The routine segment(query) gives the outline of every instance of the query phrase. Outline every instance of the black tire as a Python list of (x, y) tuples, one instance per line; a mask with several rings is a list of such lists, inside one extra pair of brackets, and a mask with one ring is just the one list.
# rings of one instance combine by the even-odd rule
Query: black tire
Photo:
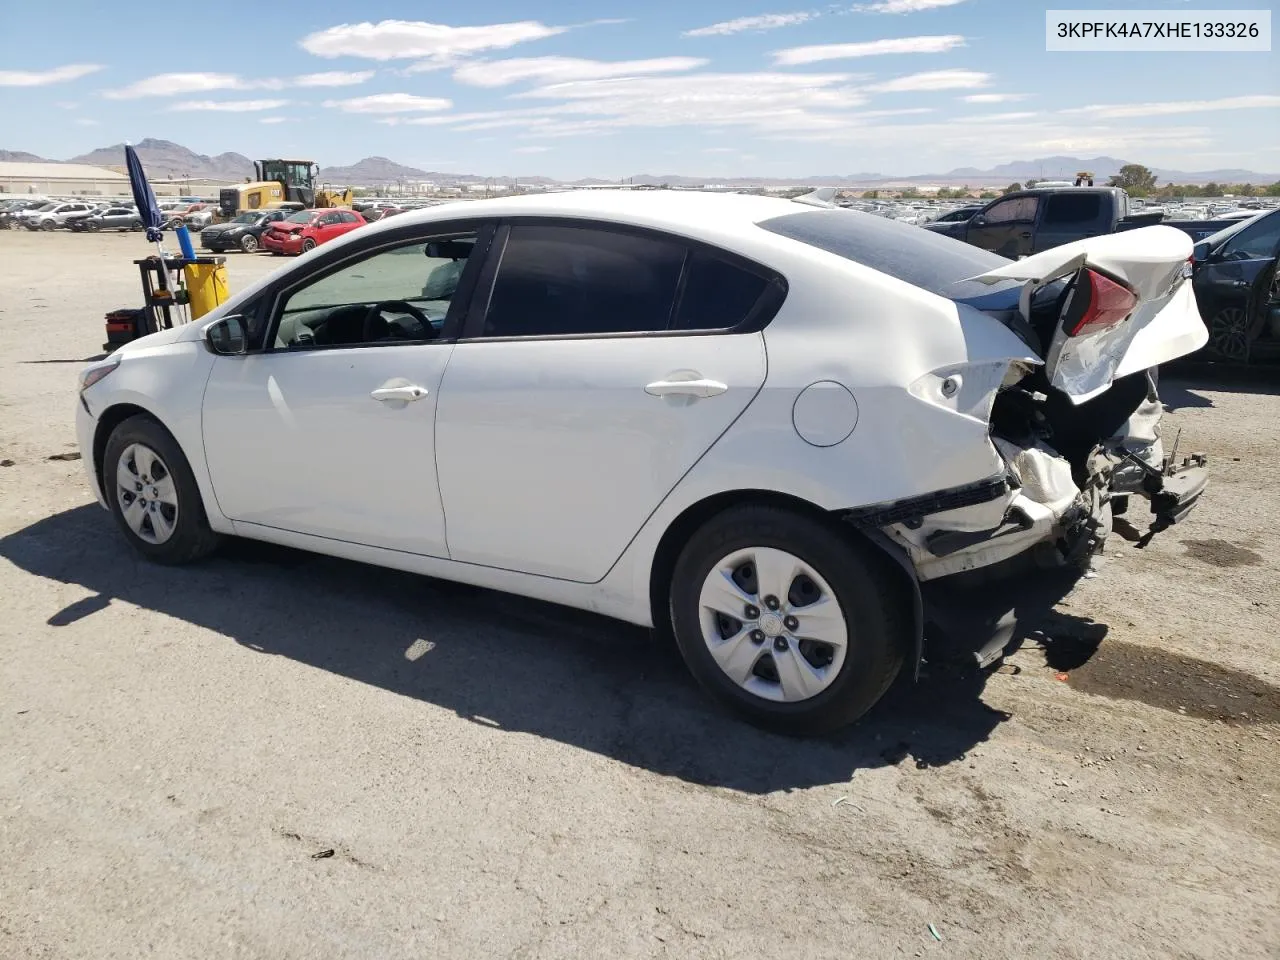
[(302, 253), (306, 253), (316, 248), (316, 242), (311, 238), (305, 238), (301, 246)]
[[(219, 537), (210, 528), (196, 481), (186, 458), (177, 442), (165, 428), (149, 416), (137, 415), (122, 422), (113, 430), (106, 444), (102, 469), (103, 492), (118, 525), (131, 545), (150, 560), (164, 564), (175, 565), (193, 562), (211, 553), (219, 543)], [(136, 534), (125, 519), (115, 479), (121, 459), (134, 444), (144, 445), (158, 454), (174, 483), (178, 505), (173, 534), (161, 543), (149, 542)]]
[(142, 229), (142, 222), (136, 219), (131, 222), (130, 227), (131, 230), (137, 231)]
[[(859, 542), (855, 536), (802, 513), (772, 506), (747, 505), (730, 509), (712, 518), (689, 539), (674, 568), (670, 594), (670, 614), (678, 647), (688, 668), (713, 698), (757, 726), (792, 735), (813, 735), (831, 731), (857, 720), (879, 700), (897, 676), (911, 641), (911, 613), (897, 579), (873, 546)], [(771, 701), (745, 690), (722, 672), (703, 638), (698, 601), (703, 583), (715, 564), (736, 550), (768, 547), (784, 550), (803, 560), (830, 585), (848, 622), (855, 622), (839, 673), (822, 692), (808, 699), (792, 702)]]
[(57, 226), (56, 222), (52, 220), (46, 220), (41, 225), (41, 229), (50, 232), (55, 230)]
[(243, 252), (248, 253), (253, 253), (257, 251), (259, 246), (257, 237), (247, 233), (240, 241), (240, 247)]
[(101, 225), (99, 223), (91, 221), (85, 225), (86, 229), (91, 232), (97, 232), (101, 229)]

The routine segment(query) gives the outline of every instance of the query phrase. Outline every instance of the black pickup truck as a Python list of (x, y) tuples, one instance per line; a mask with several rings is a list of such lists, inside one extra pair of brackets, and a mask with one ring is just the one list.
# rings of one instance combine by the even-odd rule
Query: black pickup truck
[(927, 223), (924, 229), (959, 239), (1014, 259), (1081, 239), (1163, 223), (1181, 229), (1197, 241), (1224, 227), (1223, 221), (1165, 221), (1161, 212), (1131, 213), (1129, 199), (1124, 190), (1112, 187), (1063, 186), (1031, 189), (1010, 193), (990, 202), (965, 221)]

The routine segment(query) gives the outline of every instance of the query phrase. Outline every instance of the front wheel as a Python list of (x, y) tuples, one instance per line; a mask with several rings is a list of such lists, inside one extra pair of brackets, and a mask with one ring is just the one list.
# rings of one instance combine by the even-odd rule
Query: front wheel
[(861, 544), (850, 535), (807, 515), (770, 506), (751, 505), (731, 509), (713, 518), (691, 538), (676, 563), (671, 586), (671, 615), (677, 643), (688, 668), (713, 697), (758, 725), (784, 733), (813, 734), (830, 731), (856, 720), (880, 699), (898, 673), (910, 641), (908, 613), (896, 583), (873, 547)]
[(41, 225), (41, 229), (45, 231), (52, 231), (56, 229), (57, 224), (52, 220), (46, 220)]
[(218, 536), (210, 529), (196, 482), (188, 462), (177, 442), (156, 420), (140, 414), (124, 421), (115, 428), (108, 440), (103, 461), (102, 486), (113, 516), (133, 547), (149, 559), (166, 564), (180, 564), (194, 561), (210, 553), (218, 544)]
[(244, 236), (240, 242), (240, 247), (243, 252), (250, 253), (257, 251), (259, 245), (258, 240), (255, 236), (250, 234)]
[(303, 240), (301, 247), (303, 254), (316, 248), (316, 242), (311, 238), (307, 238)]
[(1207, 345), (1210, 352), (1225, 360), (1247, 363), (1250, 357), (1250, 334), (1247, 309), (1238, 306), (1224, 308), (1215, 313), (1209, 322), (1209, 340)]

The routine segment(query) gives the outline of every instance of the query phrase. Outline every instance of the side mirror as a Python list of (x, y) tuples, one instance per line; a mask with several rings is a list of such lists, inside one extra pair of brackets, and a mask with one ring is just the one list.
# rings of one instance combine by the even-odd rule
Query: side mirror
[(976, 227), (980, 227), (986, 225), (986, 217), (982, 214), (975, 214), (969, 221), (969, 226)]
[(210, 352), (222, 356), (233, 356), (248, 353), (248, 337), (243, 317), (239, 315), (230, 315), (220, 319), (208, 327), (205, 332), (205, 343)]
[(1210, 251), (1210, 246), (1207, 240), (1201, 240), (1194, 245), (1193, 250), (1193, 258), (1196, 263), (1200, 263), (1204, 262), (1208, 259)]

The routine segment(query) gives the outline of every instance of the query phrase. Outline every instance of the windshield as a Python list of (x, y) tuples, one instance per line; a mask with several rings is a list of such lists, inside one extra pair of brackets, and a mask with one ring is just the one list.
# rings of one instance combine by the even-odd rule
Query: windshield
[(1006, 258), (963, 242), (898, 221), (844, 209), (826, 209), (795, 213), (762, 221), (760, 227), (863, 265), (938, 295), (955, 300), (990, 291), (991, 287), (968, 279), (1009, 263)]
[(241, 214), (235, 217), (229, 222), (236, 223), (254, 223), (262, 216), (259, 214), (245, 213), (247, 214)]
[(303, 224), (310, 223), (317, 214), (310, 211), (299, 211), (288, 217), (286, 222)]
[(36, 208), (35, 208), (37, 212), (46, 212), (51, 211), (59, 207), (60, 204), (53, 202), (49, 202), (43, 204)]

